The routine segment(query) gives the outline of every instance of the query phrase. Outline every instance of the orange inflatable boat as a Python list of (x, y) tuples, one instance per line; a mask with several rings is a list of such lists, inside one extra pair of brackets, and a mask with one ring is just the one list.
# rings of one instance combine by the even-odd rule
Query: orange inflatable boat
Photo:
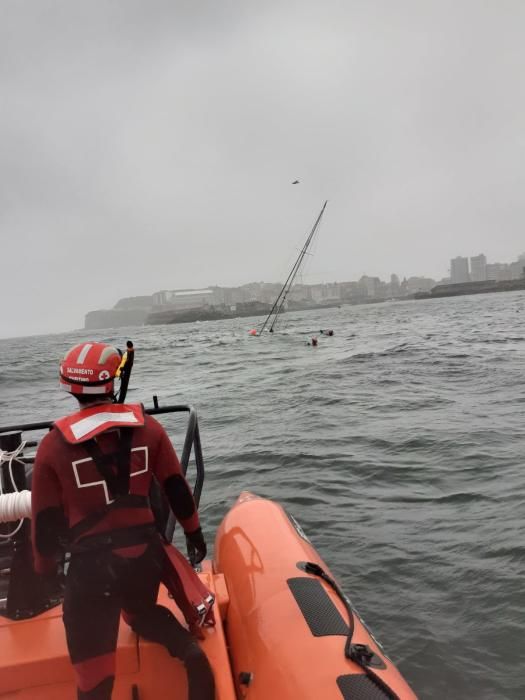
[[(297, 523), (277, 503), (243, 492), (225, 517), (216, 534), (214, 560), (205, 562), (200, 577), (216, 598), (216, 627), (205, 628), (201, 644), (215, 672), (216, 700), (409, 700), (417, 697), (372, 636)], [(59, 603), (55, 599), (39, 605), (25, 603), (13, 581), (25, 570), (25, 584), (31, 576), (20, 561), (24, 547), (22, 526), (15, 538), (16, 546), (6, 537), (0, 547), (1, 574), (4, 580), (3, 609), (0, 619), (0, 700), (73, 700), (76, 696), (74, 678), (67, 651)], [(181, 663), (160, 646), (140, 639), (121, 621), (117, 654), (117, 672), (113, 700), (185, 700), (187, 696), (186, 674)], [(150, 414), (189, 410), (190, 419), (181, 461), (186, 468), (193, 446), (198, 473), (195, 494), (198, 502), (204, 476), (197, 420), (194, 410), (183, 406), (159, 408), (156, 402)], [(158, 599), (184, 621), (162, 586)], [(48, 426), (41, 423), (18, 426), (26, 431)], [(24, 457), (26, 465), (31, 463), (31, 455)]]

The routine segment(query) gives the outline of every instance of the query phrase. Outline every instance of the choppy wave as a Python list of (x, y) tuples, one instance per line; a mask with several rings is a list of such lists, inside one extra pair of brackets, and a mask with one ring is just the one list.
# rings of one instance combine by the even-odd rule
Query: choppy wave
[[(98, 337), (122, 345), (131, 336), (137, 348), (130, 400), (150, 402), (154, 392), (162, 402), (194, 403), (199, 413), (207, 476), (202, 503), (203, 522), (209, 537), (241, 489), (280, 500), (301, 524), (421, 698), (522, 699), (525, 695), (525, 668), (522, 651), (525, 629), (523, 497), (523, 458), (525, 446), (523, 370), (525, 355), (525, 315), (515, 313), (523, 307), (524, 294), (514, 293), (446, 300), (353, 307), (289, 315), (285, 333), (253, 338), (246, 333), (260, 318), (111, 331)], [(57, 417), (71, 409), (73, 401), (57, 391), (56, 365), (66, 348), (83, 337), (79, 333), (0, 341), (0, 424)], [(164, 421), (175, 443), (180, 446), (185, 432), (181, 417), (170, 417)], [(335, 328), (335, 337), (320, 337), (318, 349), (306, 346), (303, 340), (324, 327)]]

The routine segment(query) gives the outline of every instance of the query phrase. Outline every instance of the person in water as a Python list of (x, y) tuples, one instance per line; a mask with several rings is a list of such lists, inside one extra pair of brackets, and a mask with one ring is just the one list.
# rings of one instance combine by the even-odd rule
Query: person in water
[(132, 340), (128, 340), (126, 343), (126, 350), (116, 371), (116, 376), (120, 378), (120, 389), (118, 399), (118, 403), (123, 403), (125, 400), (131, 373), (134, 361), (134, 348)]
[(117, 349), (103, 343), (91, 342), (74, 346), (60, 363), (60, 386), (79, 401), (79, 410), (57, 421), (41, 441), (36, 454), (32, 479), (32, 539), (35, 570), (45, 577), (54, 577), (62, 552), (62, 542), (71, 555), (65, 583), (63, 617), (69, 654), (76, 674), (78, 700), (110, 700), (114, 683), (116, 646), (121, 611), (125, 620), (137, 634), (166, 646), (170, 654), (181, 659), (187, 668), (190, 700), (213, 700), (215, 695), (213, 674), (206, 656), (189, 632), (181, 626), (169, 609), (156, 604), (159, 585), (166, 568), (166, 549), (156, 529), (148, 497), (154, 477), (162, 489), (193, 550), (195, 563), (202, 561), (207, 550), (191, 490), (182, 472), (178, 458), (164, 429), (153, 417), (145, 414), (141, 405), (123, 405), (112, 402), (113, 385), (120, 359)]
[(331, 329), (328, 329), (324, 330), (320, 330), (320, 334), (329, 336), (333, 336), (334, 335), (334, 331)]

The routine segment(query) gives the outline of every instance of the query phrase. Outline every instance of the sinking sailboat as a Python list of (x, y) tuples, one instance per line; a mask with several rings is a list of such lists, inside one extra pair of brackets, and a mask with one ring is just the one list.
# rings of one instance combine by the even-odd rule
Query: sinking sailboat
[[(257, 335), (261, 335), (266, 329), (272, 334), (282, 311), (286, 309), (285, 304), (296, 277), (303, 263), (305, 257), (317, 231), (328, 202), (328, 200), (326, 200), (297, 258), (280, 292), (262, 326)], [(251, 331), (252, 336), (257, 334)]]

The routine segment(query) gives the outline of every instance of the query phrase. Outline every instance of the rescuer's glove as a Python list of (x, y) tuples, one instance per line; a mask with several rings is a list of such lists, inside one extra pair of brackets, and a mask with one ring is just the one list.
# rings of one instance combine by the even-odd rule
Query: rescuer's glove
[(191, 563), (194, 568), (197, 565), (205, 558), (207, 551), (207, 547), (203, 536), (201, 526), (191, 533), (186, 533), (186, 538), (188, 554)]

